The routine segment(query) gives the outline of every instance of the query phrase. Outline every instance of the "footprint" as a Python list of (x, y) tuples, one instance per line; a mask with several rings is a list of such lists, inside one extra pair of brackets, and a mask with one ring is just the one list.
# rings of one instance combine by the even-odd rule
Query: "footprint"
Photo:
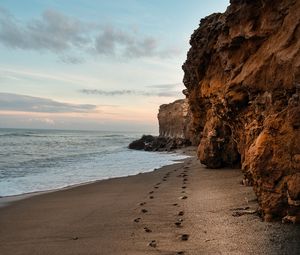
[(80, 238), (76, 236), (71, 238), (73, 239), (71, 240), (78, 240)]
[(181, 227), (181, 222), (178, 221), (174, 223), (177, 227)]
[(171, 204), (174, 206), (178, 206), (178, 204), (176, 203)]
[(188, 181), (188, 178), (184, 178), (183, 181)]
[(144, 227), (144, 231), (148, 233), (152, 232), (153, 231), (148, 228), (148, 227)]
[(154, 192), (155, 191), (150, 191), (149, 194), (153, 194)]
[(158, 186), (161, 184), (161, 183), (160, 182), (155, 185)]
[(183, 216), (184, 215), (184, 211), (180, 211), (178, 214), (178, 216)]
[(189, 239), (189, 235), (187, 234), (182, 234), (180, 238), (182, 241), (187, 241)]
[(160, 187), (156, 186), (153, 188), (157, 189)]
[(140, 222), (141, 218), (139, 217), (133, 220), (133, 221), (137, 223)]
[(149, 196), (149, 199), (154, 199), (154, 196)]
[(183, 251), (178, 251), (180, 252), (176, 252), (176, 255), (184, 255), (186, 253)]
[(179, 198), (183, 200), (189, 198), (187, 196), (183, 196)]
[(157, 243), (156, 240), (153, 240), (149, 242), (148, 245), (149, 246), (155, 248), (157, 247)]
[(142, 202), (138, 205), (142, 206), (146, 204), (146, 202)]
[(143, 213), (147, 213), (149, 211), (145, 209), (141, 209), (142, 214)]
[(182, 189), (186, 189), (187, 187), (186, 186), (182, 186)]

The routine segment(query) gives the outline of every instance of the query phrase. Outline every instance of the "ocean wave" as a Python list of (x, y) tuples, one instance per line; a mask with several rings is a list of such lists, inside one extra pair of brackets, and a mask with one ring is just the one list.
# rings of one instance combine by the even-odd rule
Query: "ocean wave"
[(123, 148), (119, 148), (115, 149), (109, 149), (90, 152), (77, 153), (60, 155), (61, 156), (53, 156), (43, 157), (32, 159), (16, 162), (13, 165), (11, 162), (8, 164), (4, 163), (0, 164), (0, 168), (7, 169), (1, 173), (0, 172), (0, 177), (8, 176), (12, 176), (14, 175), (19, 176), (22, 171), (13, 172), (13, 169), (30, 169), (31, 173), (33, 172), (37, 172), (45, 171), (42, 169), (47, 169), (55, 167), (61, 167), (85, 160), (92, 160), (96, 158), (102, 158), (110, 154), (117, 153), (123, 151)]
[(46, 137), (48, 136), (36, 134), (30, 133), (7, 133), (5, 134), (0, 134), (0, 137)]
[(79, 131), (35, 130), (0, 129), (0, 196), (5, 196), (57, 188), (74, 184), (103, 179), (130, 175), (145, 171), (149, 171), (160, 166), (171, 163), (171, 160), (177, 158), (176, 156), (129, 150), (127, 147), (130, 141), (140, 137), (139, 133), (125, 133), (101, 131), (93, 132)]
[(124, 135), (114, 134), (112, 135), (104, 135), (100, 137), (104, 137), (111, 138), (118, 137), (126, 137)]

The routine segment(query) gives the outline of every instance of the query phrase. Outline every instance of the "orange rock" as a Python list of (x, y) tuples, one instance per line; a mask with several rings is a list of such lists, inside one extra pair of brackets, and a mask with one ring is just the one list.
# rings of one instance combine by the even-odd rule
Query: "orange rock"
[(225, 13), (213, 14), (201, 20), (199, 28), (195, 30), (190, 40), (191, 48), (187, 55), (187, 59), (183, 66), (184, 74), (184, 81), (187, 91), (189, 105), (192, 115), (193, 131), (201, 138), (198, 153), (201, 162), (212, 168), (230, 165), (239, 160), (246, 179), (253, 184), (265, 220), (283, 219), (287, 221), (297, 222), (300, 217), (299, 193), (300, 181), (300, 42), (300, 1), (290, 0), (269, 0), (261, 1), (231, 0), (231, 4)]

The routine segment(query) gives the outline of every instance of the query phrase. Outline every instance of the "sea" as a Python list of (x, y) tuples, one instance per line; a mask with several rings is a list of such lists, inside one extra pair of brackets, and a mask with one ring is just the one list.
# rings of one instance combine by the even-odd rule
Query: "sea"
[(19, 129), (0, 129), (0, 197), (10, 196), (57, 189), (79, 184), (116, 177), (128, 176), (151, 171), (162, 166), (172, 164), (187, 157), (187, 156), (174, 153), (160, 152), (149, 152), (133, 150), (128, 149), (128, 144), (132, 141), (141, 137), (142, 133), (136, 132), (83, 131), (49, 130)]

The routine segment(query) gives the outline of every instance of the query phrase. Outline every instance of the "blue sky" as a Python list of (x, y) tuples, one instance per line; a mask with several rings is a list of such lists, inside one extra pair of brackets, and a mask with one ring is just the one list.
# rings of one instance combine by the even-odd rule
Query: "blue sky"
[(191, 34), (198, 26), (200, 19), (214, 12), (224, 12), (229, 3), (223, 0), (204, 1), (156, 0), (118, 0), (114, 1), (68, 0), (29, 0), (25, 1), (1, 0), (0, 8), (0, 127), (76, 129), (150, 131), (157, 131), (157, 121), (156, 117), (159, 105), (183, 97), (181, 93), (183, 72), (181, 68), (189, 48), (189, 39)]

